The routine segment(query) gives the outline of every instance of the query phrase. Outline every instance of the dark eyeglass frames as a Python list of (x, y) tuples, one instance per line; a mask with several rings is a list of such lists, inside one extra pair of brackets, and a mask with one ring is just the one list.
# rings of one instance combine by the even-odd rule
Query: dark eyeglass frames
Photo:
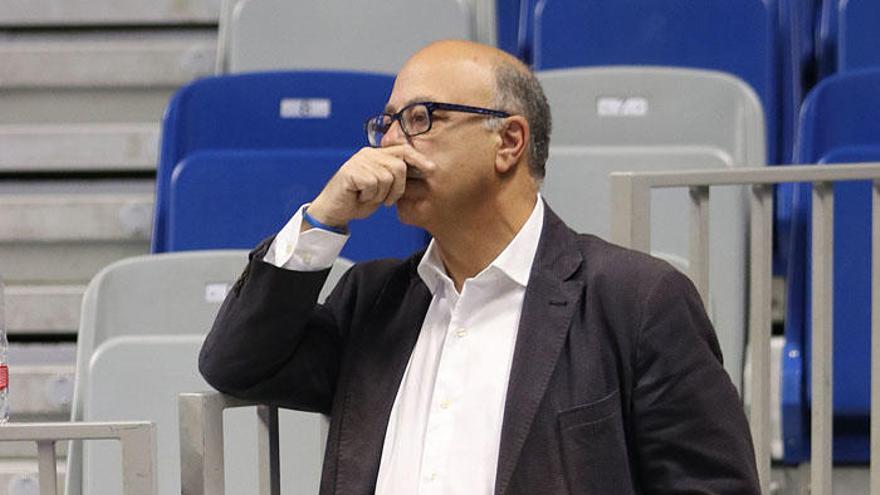
[(407, 137), (411, 137), (426, 133), (431, 130), (433, 112), (437, 110), (477, 114), (497, 118), (503, 118), (510, 117), (509, 113), (503, 111), (456, 104), (433, 102), (416, 102), (408, 105), (395, 114), (382, 113), (369, 118), (365, 123), (365, 130), (369, 144), (374, 147), (379, 147), (383, 138), (395, 121), (399, 122), (402, 130)]

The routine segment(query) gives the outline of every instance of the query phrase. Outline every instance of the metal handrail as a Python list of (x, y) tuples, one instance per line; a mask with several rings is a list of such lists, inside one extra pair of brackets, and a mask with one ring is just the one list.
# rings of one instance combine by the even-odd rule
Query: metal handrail
[(214, 391), (206, 392), (182, 393), (178, 395), (181, 463), (181, 495), (223, 495), (225, 491), (223, 436), (223, 410), (230, 408), (256, 406), (258, 417), (258, 443), (259, 495), (280, 495), (279, 437), (278, 432), (278, 408), (235, 398)]
[(724, 170), (647, 172), (619, 172), (611, 174), (611, 241), (644, 252), (650, 251), (651, 189), (688, 187), (690, 195), (689, 273), (705, 303), (708, 297), (709, 219), (709, 190), (711, 186), (750, 185), (750, 241), (749, 350), (752, 356), (750, 424), (754, 440), (762, 493), (769, 493), (771, 459), (770, 450), (770, 381), (771, 289), (773, 184), (805, 182), (813, 183), (812, 198), (812, 371), (811, 466), (810, 473), (812, 494), (832, 494), (833, 346), (833, 224), (834, 202), (832, 183), (841, 181), (872, 180), (872, 223), (871, 416), (871, 452), (870, 479), (871, 493), (880, 493), (880, 358), (880, 274), (880, 162), (826, 166), (819, 165), (747, 168)]
[(59, 423), (11, 423), (0, 426), (0, 441), (32, 441), (37, 442), (40, 495), (57, 495), (57, 478), (55, 445), (57, 441), (70, 440), (100, 440), (115, 439), (120, 441), (122, 447), (123, 495), (158, 495), (156, 464), (156, 428), (153, 422), (61, 422)]

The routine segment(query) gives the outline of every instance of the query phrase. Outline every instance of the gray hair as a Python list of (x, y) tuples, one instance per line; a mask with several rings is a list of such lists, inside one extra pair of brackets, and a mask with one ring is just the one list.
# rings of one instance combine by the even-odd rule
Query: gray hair
[[(550, 108), (541, 86), (534, 74), (527, 69), (521, 68), (509, 62), (500, 62), (495, 69), (495, 108), (514, 114), (522, 115), (529, 122), (529, 141), (527, 150), (529, 170), (532, 176), (539, 181), (545, 177), (545, 167), (548, 156), (552, 121)], [(490, 125), (496, 126), (500, 123), (500, 119), (490, 119)]]

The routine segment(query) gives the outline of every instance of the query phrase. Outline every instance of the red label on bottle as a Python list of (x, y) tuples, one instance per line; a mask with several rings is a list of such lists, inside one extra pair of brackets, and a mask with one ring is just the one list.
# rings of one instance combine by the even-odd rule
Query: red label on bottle
[(0, 366), (0, 390), (6, 389), (8, 385), (8, 366), (4, 364)]

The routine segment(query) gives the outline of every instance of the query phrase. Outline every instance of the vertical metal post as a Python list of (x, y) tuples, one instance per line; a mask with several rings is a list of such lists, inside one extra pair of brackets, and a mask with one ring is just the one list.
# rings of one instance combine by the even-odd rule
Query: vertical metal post
[[(157, 459), (156, 428), (154, 423), (147, 428), (142, 427), (134, 428), (120, 428), (120, 438), (122, 446), (123, 480), (123, 495), (154, 495), (158, 493), (157, 470)], [(148, 448), (144, 448), (145, 444)]]
[(709, 197), (710, 192), (708, 186), (694, 186), (689, 188), (690, 207), (689, 244), (689, 269), (690, 275), (702, 299), (704, 306), (708, 312), (709, 306)]
[(57, 472), (55, 446), (55, 442), (51, 440), (42, 440), (37, 442), (38, 454), (38, 463), (39, 485), (40, 495), (56, 495), (57, 491)]
[(771, 442), (770, 419), (770, 345), (772, 318), (771, 312), (772, 238), (772, 187), (767, 185), (753, 185), (750, 192), (750, 255), (749, 332), (748, 343), (751, 359), (751, 370), (750, 379), (751, 401), (749, 420), (755, 446), (755, 453), (762, 493), (770, 493)]
[(872, 254), (871, 283), (871, 404), (870, 429), (870, 493), (880, 493), (880, 181), (874, 181), (872, 187), (872, 237), (871, 250)]
[(647, 253), (650, 249), (650, 236), (651, 202), (650, 188), (642, 181), (637, 179), (632, 172), (610, 173), (611, 197), (611, 241), (617, 244)]
[(280, 471), (278, 412), (277, 407), (267, 406), (257, 406), (258, 418), (258, 438), (259, 494), (264, 495), (280, 495)]
[(224, 466), (223, 397), (218, 393), (209, 394), (199, 393), (188, 393), (178, 395), (181, 461), (181, 495), (223, 495), (225, 491)]
[(833, 185), (827, 182), (814, 183), (812, 194), (812, 262), (812, 394), (811, 453), (811, 492), (815, 495), (832, 495), (833, 387), (833, 220), (834, 209)]

